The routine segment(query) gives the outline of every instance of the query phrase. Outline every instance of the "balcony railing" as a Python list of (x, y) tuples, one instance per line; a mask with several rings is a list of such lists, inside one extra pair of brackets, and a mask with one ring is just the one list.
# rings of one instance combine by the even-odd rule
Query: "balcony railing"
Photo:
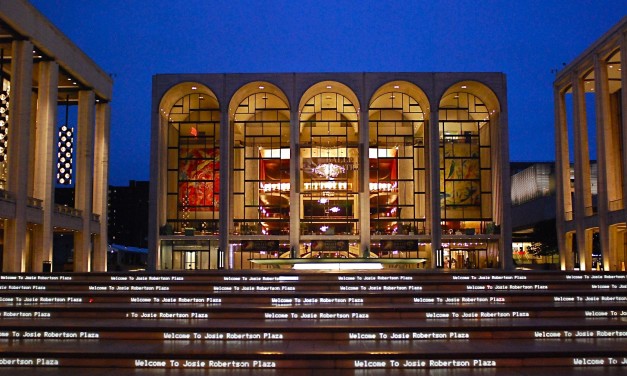
[(55, 204), (55, 212), (58, 213), (75, 217), (81, 217), (82, 215), (82, 211), (78, 209), (63, 205)]
[(614, 211), (621, 210), (624, 208), (622, 199), (617, 199), (619, 200), (614, 200), (609, 202), (608, 207), (609, 211)]
[(568, 211), (564, 213), (564, 217), (565, 221), (572, 221), (573, 219), (573, 211)]
[(13, 202), (16, 200), (10, 192), (3, 189), (0, 189), (0, 200), (6, 201)]
[(39, 209), (43, 207), (43, 200), (31, 197), (28, 197), (27, 200), (27, 206), (34, 208), (39, 208)]

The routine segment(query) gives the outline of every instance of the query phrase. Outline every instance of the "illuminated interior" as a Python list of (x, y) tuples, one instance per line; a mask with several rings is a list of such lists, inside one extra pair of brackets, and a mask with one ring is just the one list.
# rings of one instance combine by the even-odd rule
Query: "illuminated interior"
[[(187, 82), (174, 86), (162, 100), (162, 124), (167, 124), (165, 228), (160, 229), (161, 268), (184, 269), (212, 269), (225, 263), (234, 268), (272, 267), (295, 259), (400, 259), (404, 266), (427, 267), (434, 251), (433, 236), (437, 234), (445, 256), (468, 268), (486, 267), (497, 263), (498, 241), (493, 204), (492, 117), (499, 113), (494, 94), (484, 86), (473, 81), (474, 90), (452, 87), (441, 97), (438, 126), (430, 124), (430, 101), (424, 91), (413, 83), (398, 80), (386, 82), (373, 91), (363, 110), (355, 92), (342, 82), (320, 81), (310, 86), (294, 99), (275, 84), (264, 81), (249, 81), (234, 91), (223, 106), (208, 87)], [(229, 151), (220, 150), (220, 124), (227, 132)], [(441, 200), (436, 206), (430, 191), (439, 179)], [(229, 192), (220, 195), (221, 179), (226, 179)], [(430, 139), (440, 141), (436, 150), (429, 151)], [(394, 264), (387, 260), (382, 265), (392, 268)], [(220, 169), (221, 163), (228, 163), (221, 174)], [(439, 154), (440, 161), (428, 162)], [(263, 263), (254, 260), (277, 260)]]

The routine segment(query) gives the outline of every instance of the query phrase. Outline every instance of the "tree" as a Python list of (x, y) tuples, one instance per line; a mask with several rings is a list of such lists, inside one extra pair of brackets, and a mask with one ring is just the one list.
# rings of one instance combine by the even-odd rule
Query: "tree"
[(556, 226), (555, 220), (548, 220), (537, 223), (534, 227), (532, 243), (527, 252), (537, 257), (551, 257), (553, 263), (553, 257), (559, 253), (557, 241)]

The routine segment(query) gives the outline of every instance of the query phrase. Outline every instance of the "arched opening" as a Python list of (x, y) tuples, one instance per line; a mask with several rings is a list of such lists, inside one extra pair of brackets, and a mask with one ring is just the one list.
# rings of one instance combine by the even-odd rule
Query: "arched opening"
[(266, 82), (255, 82), (244, 86), (235, 94), (231, 102), (232, 116), (231, 120), (233, 136), (233, 227), (232, 234), (239, 236), (235, 246), (236, 256), (235, 263), (237, 267), (248, 268), (255, 267), (248, 260), (252, 258), (274, 258), (289, 250), (290, 212), (290, 113), (287, 98), (276, 86)]
[(494, 127), (498, 125), (499, 103), (494, 93), (483, 84), (475, 82), (461, 82), (450, 88), (442, 97), (439, 108), (439, 132), (440, 208), (445, 267), (454, 268), (479, 268), (496, 266), (498, 258), (498, 241), (481, 235), (499, 235), (500, 216), (495, 198), (497, 182), (496, 153), (501, 145), (494, 144), (497, 140)]
[(426, 129), (429, 105), (425, 94), (416, 86), (407, 82), (398, 81), (385, 84), (375, 92), (371, 100), (369, 110), (369, 167), (370, 233), (373, 237), (371, 244), (371, 250), (380, 257), (426, 257), (426, 247), (415, 238), (400, 242), (385, 237), (399, 234), (419, 237), (429, 233), (427, 226), (428, 207), (426, 198), (427, 190), (427, 176), (425, 146), (427, 142)]
[[(355, 257), (359, 254), (357, 244), (351, 242), (348, 236), (358, 234), (359, 224), (359, 133), (357, 100), (351, 90), (344, 85), (336, 82), (322, 82), (315, 85), (306, 92), (300, 107), (299, 166), (299, 184), (301, 236), (300, 257)], [(347, 239), (330, 242), (323, 240), (326, 235), (345, 235)]]
[(163, 98), (160, 108), (162, 123), (166, 128), (165, 137), (166, 150), (165, 155), (165, 224), (161, 229), (161, 235), (199, 235), (202, 239), (189, 240), (185, 239), (165, 239), (161, 241), (161, 269), (207, 269), (217, 267), (217, 238), (219, 217), (220, 195), (219, 187), (220, 183), (220, 108), (217, 98), (209, 88), (192, 83), (184, 83), (172, 88)]

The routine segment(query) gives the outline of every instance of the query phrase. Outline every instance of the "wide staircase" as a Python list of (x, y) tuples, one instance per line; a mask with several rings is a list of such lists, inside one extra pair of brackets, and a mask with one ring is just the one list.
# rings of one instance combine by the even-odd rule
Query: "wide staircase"
[(0, 375), (177, 375), (181, 374), (248, 375), (627, 375), (627, 273), (495, 272), (442, 273), (398, 270), (372, 272), (331, 272), (255, 271), (149, 274), (0, 274)]

